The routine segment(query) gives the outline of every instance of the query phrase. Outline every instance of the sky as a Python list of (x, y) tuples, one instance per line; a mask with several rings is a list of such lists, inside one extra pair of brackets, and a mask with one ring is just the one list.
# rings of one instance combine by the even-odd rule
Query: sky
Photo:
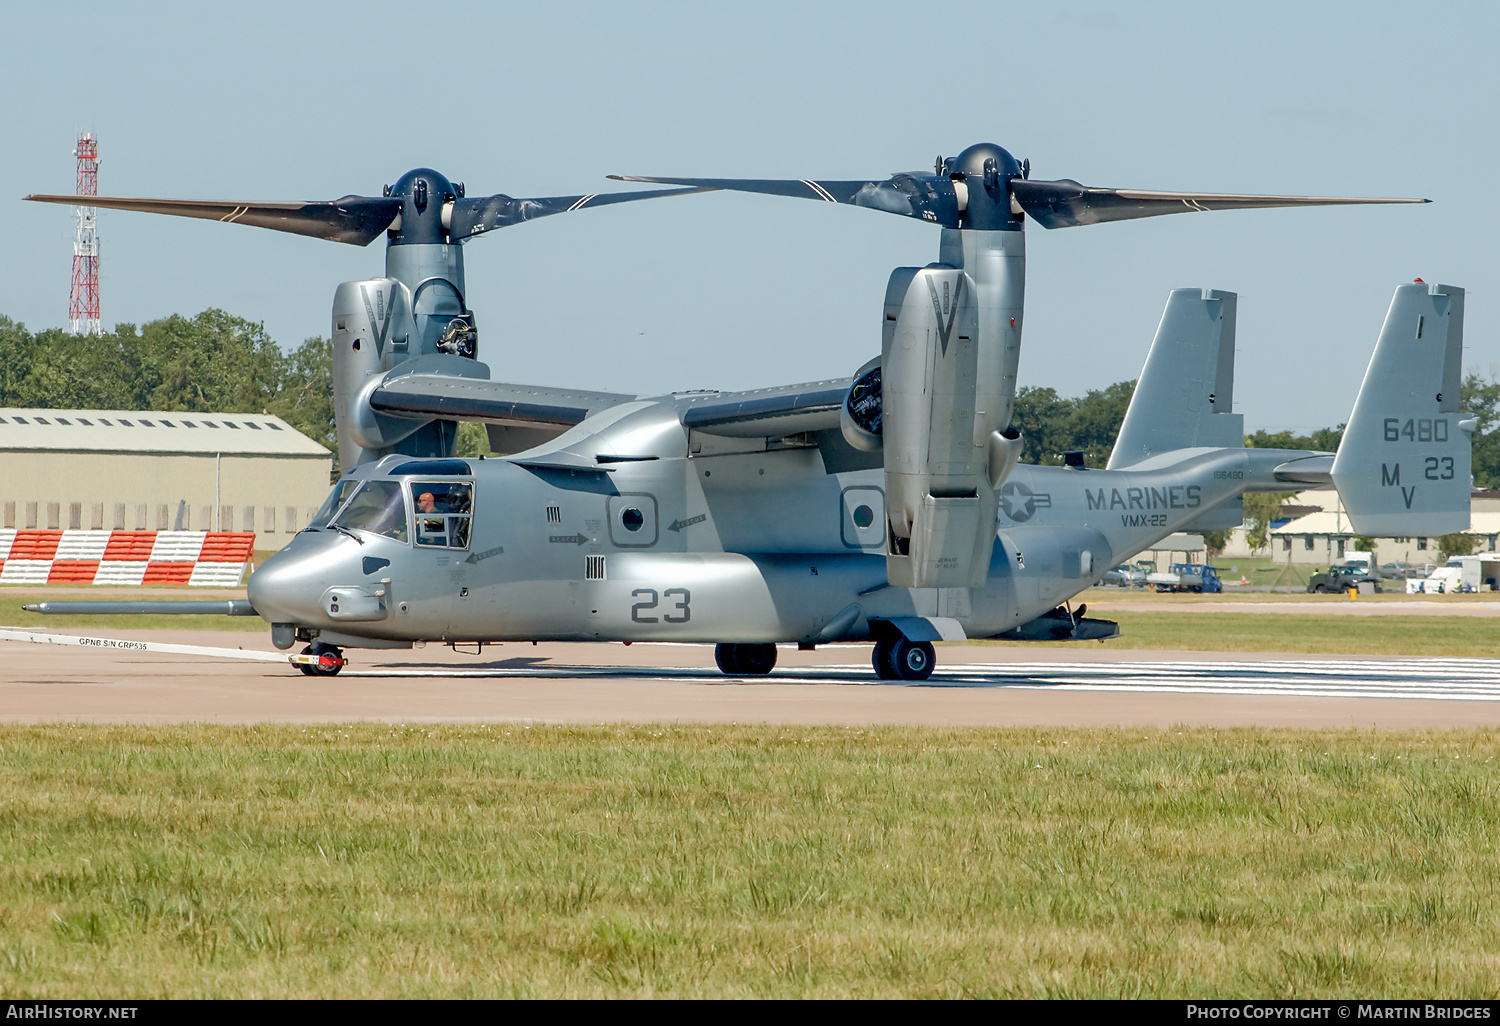
[[(1028, 227), (1028, 302), (1019, 381), (1074, 397), (1138, 375), (1169, 290), (1198, 286), (1239, 292), (1235, 407), (1249, 428), (1310, 430), (1346, 420), (1394, 287), (1418, 277), (1468, 289), (1465, 369), (1499, 377), (1496, 246), (1486, 241), (1500, 219), (1500, 192), (1480, 179), (1500, 164), (1500, 73), (1492, 47), (1500, 34), (1500, 6), (1492, 3), (1005, 3), (502, 4), (498, 3), (60, 3), (10, 10), (0, 48), (6, 144), (0, 148), (0, 218), (11, 244), (0, 255), (0, 312), (36, 330), (66, 325), (74, 222), (72, 209), (19, 201), (28, 192), (73, 192), (77, 131), (98, 136), (102, 195), (298, 201), (375, 194), (411, 167), (433, 167), (476, 195), (555, 196), (626, 188), (605, 175), (858, 179), (924, 169), (976, 142), (994, 142), (1031, 161), (1033, 177), (1142, 189), (1431, 198), (1431, 205), (1216, 212), (1056, 230)], [(846, 376), (879, 351), (882, 295), (891, 270), (937, 259), (937, 228), (870, 210), (770, 197), (716, 193), (579, 211), (491, 233), (466, 244), (468, 300), (479, 324), (480, 356), (498, 380), (644, 393), (693, 388), (744, 389)], [(383, 274), (383, 242), (363, 249), (241, 226), (100, 210), (102, 316), (106, 327), (217, 308), (259, 323), (286, 347), (329, 332), (329, 306), (337, 283)]]

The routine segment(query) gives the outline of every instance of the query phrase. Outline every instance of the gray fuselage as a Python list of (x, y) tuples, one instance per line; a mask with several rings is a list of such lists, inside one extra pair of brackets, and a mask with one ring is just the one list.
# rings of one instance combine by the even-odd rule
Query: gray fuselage
[[(627, 403), (591, 418), (545, 446), (507, 458), (428, 462), (395, 455), (354, 469), (342, 482), (396, 482), (401, 490), (402, 537), (361, 529), (310, 528), (266, 562), (250, 579), (249, 597), (262, 618), (354, 647), (418, 641), (588, 640), (716, 642), (803, 642), (868, 639), (870, 617), (932, 616), (954, 618), (969, 637), (991, 636), (1024, 624), (1093, 584), (1105, 570), (1249, 487), (1272, 487), (1271, 467), (1308, 453), (1235, 449), (1184, 450), (1121, 472), (1018, 466), (1003, 489), (997, 541), (983, 588), (907, 589), (886, 585), (884, 483), (878, 464), (824, 434), (770, 447), (762, 440), (702, 435), (682, 427), (675, 399)], [(472, 506), (442, 544), (417, 544), (423, 520), (417, 497), (437, 483), (472, 484)], [(441, 465), (458, 471), (435, 476), (426, 469)]]

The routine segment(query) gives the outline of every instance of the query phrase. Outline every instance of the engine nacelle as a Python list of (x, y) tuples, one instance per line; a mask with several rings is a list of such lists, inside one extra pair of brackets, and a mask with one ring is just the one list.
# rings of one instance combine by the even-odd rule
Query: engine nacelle
[(1020, 434), (1007, 431), (1013, 403), (1021, 327), (1021, 298), (1024, 285), (1024, 236), (1019, 231), (943, 231), (942, 264), (896, 270), (888, 283), (880, 367), (881, 431), (888, 523), (887, 580), (896, 587), (976, 587), (984, 582), (996, 533), (997, 490), (1020, 456)]
[(411, 310), (411, 294), (405, 285), (391, 278), (341, 283), (335, 293), (332, 311), (332, 349), (334, 408), (341, 469), (379, 458), (379, 452), (423, 428), (426, 420), (391, 417), (374, 413), (364, 403), (363, 394), (370, 383), (407, 358), (416, 330)]
[[(345, 470), (393, 452), (425, 457), (451, 457), (456, 436), (455, 423), (426, 416), (407, 417), (375, 411), (369, 404), (369, 394), (394, 372), (416, 371), (417, 362), (432, 363), (434, 357), (475, 357), (473, 316), (463, 309), (456, 287), (442, 279), (431, 278), (421, 284), (416, 302), (411, 289), (395, 278), (380, 278), (341, 284), (336, 290), (332, 310), (332, 353), (335, 417), (341, 467)], [(466, 360), (458, 365), (458, 374), (470, 366)]]
[[(841, 433), (849, 445), (861, 451), (870, 452), (879, 451), (882, 447), (883, 408), (881, 358), (875, 357), (856, 372), (840, 412)], [(988, 441), (987, 478), (992, 489), (997, 489), (1019, 462), (1023, 447), (1022, 434), (1012, 426), (1000, 431), (992, 432)]]
[(840, 411), (841, 434), (854, 449), (866, 452), (878, 451), (882, 446), (883, 404), (881, 358), (876, 357), (865, 364), (857, 371)]

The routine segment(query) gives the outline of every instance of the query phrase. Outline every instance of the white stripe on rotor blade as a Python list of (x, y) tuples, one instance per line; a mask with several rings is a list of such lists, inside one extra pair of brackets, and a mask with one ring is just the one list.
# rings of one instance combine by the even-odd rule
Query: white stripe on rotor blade
[(590, 194), (579, 199), (567, 209), (567, 212), (575, 211), (588, 203), (599, 194)]
[(838, 202), (827, 190), (817, 183), (809, 180), (798, 180), (816, 193), (818, 197), (826, 201), (833, 202)]

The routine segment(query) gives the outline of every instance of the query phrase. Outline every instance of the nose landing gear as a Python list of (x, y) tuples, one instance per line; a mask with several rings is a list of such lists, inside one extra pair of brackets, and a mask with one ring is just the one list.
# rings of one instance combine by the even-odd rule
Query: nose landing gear
[(303, 674), (311, 676), (332, 676), (338, 674), (347, 662), (338, 647), (315, 642), (303, 650), (300, 654), (289, 657), (291, 664), (297, 667)]
[(877, 675), (885, 680), (921, 681), (929, 678), (935, 665), (935, 650), (930, 642), (913, 642), (903, 637), (881, 639), (875, 645), (872, 662)]

